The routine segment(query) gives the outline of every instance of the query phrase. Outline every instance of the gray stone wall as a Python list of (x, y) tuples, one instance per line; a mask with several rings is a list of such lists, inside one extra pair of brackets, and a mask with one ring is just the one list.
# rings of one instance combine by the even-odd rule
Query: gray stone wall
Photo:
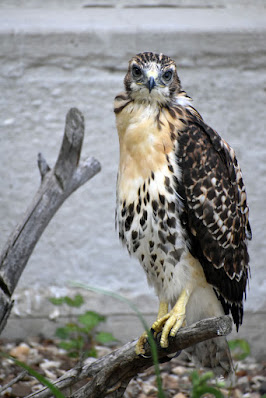
[[(239, 336), (248, 339), (251, 343), (254, 355), (266, 355), (264, 333), (266, 322), (265, 228), (266, 166), (265, 100), (266, 74), (266, 17), (265, 2), (235, 2), (233, 6), (222, 0), (199, 2), (188, 1), (163, 3), (148, 1), (144, 3), (130, 2), (55, 2), (12, 1), (1, 1), (0, 10), (0, 141), (1, 177), (0, 208), (0, 249), (32, 199), (39, 185), (39, 177), (36, 165), (37, 152), (42, 152), (52, 167), (56, 159), (63, 133), (65, 114), (71, 106), (77, 107), (85, 114), (86, 134), (82, 154), (84, 158), (92, 154), (102, 163), (102, 172), (71, 196), (51, 222), (34, 251), (16, 290), (16, 306), (3, 336), (16, 337), (40, 333), (51, 334), (57, 325), (67, 314), (67, 307), (57, 311), (48, 303), (47, 296), (75, 293), (68, 281), (81, 281), (90, 285), (122, 293), (136, 303), (151, 322), (157, 310), (157, 301), (147, 285), (143, 271), (119, 244), (114, 227), (115, 188), (118, 159), (118, 142), (112, 108), (114, 96), (123, 89), (123, 79), (128, 61), (135, 53), (148, 50), (166, 53), (176, 60), (183, 87), (194, 100), (194, 104), (206, 121), (222, 135), (235, 149), (242, 168), (247, 189), (254, 238), (250, 246), (252, 277), (247, 299), (245, 320)], [(123, 341), (137, 336), (141, 331), (141, 326), (127, 306), (105, 296), (85, 292), (87, 307), (109, 315), (107, 326)]]

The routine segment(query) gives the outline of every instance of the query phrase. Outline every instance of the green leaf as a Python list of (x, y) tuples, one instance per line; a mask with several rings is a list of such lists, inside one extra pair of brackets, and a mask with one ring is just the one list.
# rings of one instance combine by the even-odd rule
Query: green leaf
[(83, 303), (84, 305), (84, 300), (82, 296), (80, 294), (76, 294), (78, 295), (75, 295), (74, 299), (72, 299), (67, 296), (65, 298), (65, 302), (68, 306), (75, 307), (80, 307)]
[(211, 380), (214, 376), (213, 372), (211, 371), (207, 371), (209, 372), (206, 372), (202, 375), (200, 376), (199, 380), (199, 384), (202, 385), (206, 383), (207, 381)]
[(63, 341), (59, 343), (59, 346), (67, 351), (73, 350), (73, 349), (77, 350), (81, 350), (84, 344), (82, 339), (78, 338), (76, 339), (72, 339), (67, 341)]
[(59, 347), (62, 348), (67, 351), (73, 350), (74, 347), (76, 350), (76, 344), (72, 344), (74, 343), (70, 341), (63, 341), (59, 343)]
[(213, 378), (214, 376), (213, 372), (210, 371), (205, 373), (201, 376), (197, 371), (193, 371), (190, 376), (192, 383), (192, 393), (191, 397), (194, 398), (199, 398), (203, 396), (205, 396), (205, 394), (209, 393), (213, 395), (217, 398), (225, 398), (219, 389), (219, 387), (217, 383), (216, 385), (217, 388), (208, 385), (207, 382)]
[(90, 328), (86, 327), (79, 327), (79, 332), (82, 336), (83, 334), (83, 338), (88, 340), (88, 339), (90, 340), (91, 339)]
[(63, 340), (68, 339), (70, 334), (68, 329), (65, 327), (59, 327), (61, 328), (57, 328), (55, 334), (58, 338), (63, 339)]
[(217, 398), (224, 398), (224, 395), (217, 389), (213, 387), (209, 386), (205, 385), (207, 386), (202, 386), (197, 388), (196, 390), (196, 394), (195, 396), (193, 392), (192, 398), (196, 398), (201, 397), (208, 393), (213, 395)]
[(221, 380), (217, 380), (216, 385), (218, 388), (226, 388), (226, 384), (225, 381)]
[(49, 298), (49, 300), (52, 304), (57, 305), (62, 305), (64, 302), (64, 297), (56, 298), (57, 297), (53, 297)]
[(79, 322), (86, 326), (86, 330), (89, 331), (96, 327), (99, 323), (105, 321), (106, 318), (103, 316), (95, 312), (91, 311), (87, 311), (87, 312), (79, 316), (78, 319)]
[(85, 351), (85, 355), (88, 357), (92, 357), (97, 358), (97, 352), (95, 348), (91, 348), (90, 350)]
[(10, 356), (3, 353), (0, 353), (0, 355), (1, 355), (12, 360), (14, 362), (19, 366), (26, 370), (29, 374), (37, 379), (40, 383), (49, 388), (49, 389), (53, 395), (57, 398), (65, 398), (65, 395), (54, 385), (50, 382), (43, 376), (30, 367), (26, 364)]
[(80, 307), (84, 302), (84, 301), (83, 297), (79, 294), (77, 294), (73, 299), (67, 296), (61, 297), (58, 298), (54, 297), (49, 298), (49, 300), (52, 304), (56, 305), (60, 305), (65, 304), (72, 307)]
[(73, 358), (78, 358), (80, 355), (81, 354), (77, 351), (70, 351), (67, 353), (68, 357)]
[(65, 325), (67, 326), (61, 327), (56, 329), (56, 336), (64, 340), (70, 338), (72, 334), (78, 333), (78, 334), (84, 331), (82, 327), (81, 329), (77, 324), (73, 323), (69, 323)]
[(246, 357), (250, 355), (251, 351), (249, 343), (246, 340), (242, 339), (236, 339), (228, 342), (230, 350), (233, 352), (232, 354), (235, 360), (242, 360), (246, 358)]
[(116, 341), (116, 340), (112, 334), (107, 332), (100, 332), (96, 334), (95, 339), (98, 343), (103, 344), (108, 343), (112, 341)]
[(191, 372), (190, 376), (193, 386), (195, 386), (199, 384), (200, 382), (200, 378), (199, 373), (195, 370)]

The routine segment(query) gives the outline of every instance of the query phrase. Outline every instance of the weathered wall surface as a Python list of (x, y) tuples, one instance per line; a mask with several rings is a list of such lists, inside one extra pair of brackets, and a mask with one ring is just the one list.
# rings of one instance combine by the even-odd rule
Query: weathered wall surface
[[(151, 322), (156, 311), (156, 300), (148, 287), (142, 270), (119, 245), (114, 226), (115, 188), (118, 159), (118, 142), (112, 108), (114, 96), (124, 87), (122, 83), (128, 61), (135, 53), (149, 50), (166, 53), (176, 59), (183, 88), (193, 97), (195, 106), (207, 122), (219, 132), (236, 150), (247, 187), (254, 238), (250, 246), (252, 274), (246, 307), (245, 323), (239, 335), (251, 341), (254, 355), (266, 355), (264, 332), (266, 325), (265, 223), (266, 171), (265, 93), (266, 81), (266, 12), (262, 2), (227, 8), (226, 2), (217, 0), (213, 9), (208, 8), (208, 2), (200, 9), (194, 8), (193, 2), (182, 2), (182, 8), (150, 7), (147, 1), (147, 7), (118, 8), (82, 7), (81, 3), (65, 2), (63, 7), (51, 1), (54, 7), (33, 9), (31, 4), (19, 9), (15, 1), (3, 2), (0, 8), (0, 138), (1, 178), (0, 209), (1, 247), (29, 204), (38, 187), (39, 177), (36, 162), (37, 153), (42, 151), (51, 167), (56, 159), (63, 131), (65, 114), (71, 106), (78, 107), (85, 115), (86, 133), (82, 157), (95, 156), (102, 164), (102, 172), (71, 196), (49, 225), (37, 246), (18, 285), (15, 296), (17, 303), (4, 335), (10, 337), (52, 332), (55, 325), (44, 320), (48, 315), (55, 316), (53, 307), (47, 303), (47, 297), (72, 292), (69, 281), (78, 281), (124, 294), (135, 301)], [(87, 293), (87, 307), (109, 315), (108, 325), (121, 340), (136, 337), (140, 332), (140, 326), (126, 306), (100, 295)], [(59, 314), (67, 314), (63, 307)]]

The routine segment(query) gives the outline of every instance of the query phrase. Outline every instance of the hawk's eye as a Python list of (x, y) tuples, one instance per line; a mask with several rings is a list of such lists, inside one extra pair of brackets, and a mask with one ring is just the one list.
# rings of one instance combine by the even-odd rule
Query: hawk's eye
[(132, 71), (132, 73), (133, 77), (138, 78), (142, 75), (141, 69), (139, 67), (135, 66), (133, 66)]
[(162, 76), (165, 81), (170, 81), (172, 77), (173, 74), (172, 70), (168, 70), (162, 75), (164, 76)]

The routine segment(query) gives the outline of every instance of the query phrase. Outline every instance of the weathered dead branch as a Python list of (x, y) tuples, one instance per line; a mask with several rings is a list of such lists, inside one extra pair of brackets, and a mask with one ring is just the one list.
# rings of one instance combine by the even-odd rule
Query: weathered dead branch
[(84, 162), (79, 162), (84, 134), (84, 118), (82, 114), (78, 109), (71, 108), (66, 117), (65, 131), (59, 155), (55, 165), (52, 171), (41, 154), (38, 155), (38, 165), (41, 176), (41, 184), (37, 193), (22, 220), (17, 226), (7, 242), (0, 257), (0, 334), (5, 326), (13, 305), (12, 295), (20, 277), (36, 244), (47, 225), (59, 208), (69, 195), (100, 171), (101, 165), (95, 158), (89, 158)]
[[(150, 348), (147, 343), (145, 347), (147, 358), (137, 356), (135, 352), (135, 347), (137, 340), (135, 340), (90, 364), (85, 363), (77, 366), (69, 371), (54, 383), (59, 389), (63, 391), (70, 387), (75, 385), (78, 381), (88, 378), (90, 379), (87, 384), (72, 394), (67, 396), (73, 398), (104, 398), (102, 397), (114, 398), (122, 397), (129, 382), (135, 375), (153, 365)], [(183, 328), (178, 332), (175, 338), (171, 338), (169, 346), (167, 350), (161, 349), (157, 341), (158, 357), (163, 362), (167, 355), (180, 351), (197, 343), (216, 337), (228, 335), (232, 329), (232, 322), (229, 316), (222, 317), (212, 318), (203, 320), (189, 327)], [(40, 391), (30, 395), (26, 398), (47, 398), (51, 396), (50, 392), (46, 387)], [(159, 342), (160, 335), (157, 337)]]

